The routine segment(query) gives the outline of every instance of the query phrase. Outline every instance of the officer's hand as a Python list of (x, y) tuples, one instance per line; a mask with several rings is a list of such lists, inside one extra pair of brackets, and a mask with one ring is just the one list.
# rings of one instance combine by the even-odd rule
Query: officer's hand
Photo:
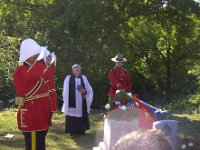
[(84, 89), (81, 89), (81, 94), (86, 95), (87, 93), (88, 92)]
[(50, 56), (49, 54), (46, 59), (46, 66), (49, 66), (51, 62), (52, 58), (51, 54)]

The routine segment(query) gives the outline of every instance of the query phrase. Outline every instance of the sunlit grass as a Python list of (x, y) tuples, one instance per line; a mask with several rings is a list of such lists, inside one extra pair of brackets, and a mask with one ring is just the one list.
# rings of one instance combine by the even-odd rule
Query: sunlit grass
[[(84, 136), (70, 136), (69, 134), (65, 134), (64, 130), (65, 124), (65, 115), (59, 112), (54, 114), (53, 119), (53, 126), (49, 130), (48, 134), (46, 138), (46, 142), (47, 150), (92, 150), (92, 147), (97, 146), (99, 142), (103, 141), (103, 118), (102, 114), (98, 113), (92, 113), (90, 116), (90, 122), (91, 127)], [(22, 133), (17, 128), (17, 123), (16, 119), (17, 109), (8, 109), (0, 113), (0, 150), (24, 150), (24, 139)], [(177, 114), (177, 113), (172, 115), (172, 119), (178, 120), (178, 143), (181, 143), (181, 140), (186, 136), (200, 141), (200, 114)], [(12, 140), (4, 139), (3, 136), (8, 133), (16, 135)]]
[(199, 121), (200, 121), (200, 114), (173, 114), (173, 116), (182, 118), (186, 118), (190, 120), (191, 121), (196, 121), (194, 120)]
[(178, 140), (180, 144), (180, 141), (186, 137), (186, 138), (193, 139), (196, 141), (200, 141), (200, 114), (194, 114), (196, 113), (190, 114), (181, 113), (177, 114), (173, 114), (172, 117), (173, 118), (178, 121)]
[[(95, 113), (91, 114), (90, 117), (91, 129), (88, 130), (84, 136), (69, 136), (71, 135), (65, 133), (64, 131), (65, 123), (65, 115), (62, 113), (55, 113), (53, 117), (53, 125), (49, 130), (48, 134), (46, 138), (46, 144), (47, 150), (88, 150), (92, 149), (92, 147), (96, 146), (101, 140), (102, 142), (103, 117), (101, 114)], [(22, 133), (17, 129), (17, 125), (16, 116), (17, 110), (15, 109), (12, 109), (1, 112), (0, 113), (0, 150), (20, 150), (24, 149), (24, 139)], [(4, 139), (3, 136), (8, 133), (16, 135), (15, 136), (12, 140)]]

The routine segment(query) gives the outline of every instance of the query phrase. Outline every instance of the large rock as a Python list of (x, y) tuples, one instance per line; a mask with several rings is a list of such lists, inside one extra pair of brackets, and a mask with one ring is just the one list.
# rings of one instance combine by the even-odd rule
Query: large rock
[(0, 111), (3, 111), (4, 109), (4, 102), (2, 101), (0, 101)]

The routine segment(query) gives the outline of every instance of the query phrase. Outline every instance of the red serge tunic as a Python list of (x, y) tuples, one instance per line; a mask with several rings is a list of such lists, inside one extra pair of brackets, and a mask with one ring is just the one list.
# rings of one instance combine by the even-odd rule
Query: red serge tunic
[(51, 102), (47, 86), (46, 87), (43, 77), (42, 79), (43, 72), (45, 68), (45, 64), (44, 61), (36, 61), (30, 68), (28, 65), (24, 65), (17, 67), (16, 68), (14, 74), (14, 85), (16, 92), (16, 96), (27, 98), (24, 104), (19, 106), (17, 115), (18, 129), (24, 131), (38, 131), (45, 130), (49, 128), (50, 117), (51, 113)]
[(112, 98), (114, 98), (116, 94), (116, 90), (125, 90), (127, 92), (131, 92), (131, 82), (129, 74), (127, 70), (123, 68), (115, 67), (113, 69), (109, 71), (108, 76), (109, 80), (111, 84), (111, 86), (109, 90), (109, 96)]
[(46, 80), (46, 84), (48, 88), (48, 90), (50, 94), (51, 100), (51, 104), (52, 112), (56, 112), (57, 110), (57, 96), (55, 86), (55, 82), (54, 78), (55, 70), (56, 68), (54, 64), (51, 64), (50, 67), (46, 68), (44, 71), (44, 75), (43, 75)]

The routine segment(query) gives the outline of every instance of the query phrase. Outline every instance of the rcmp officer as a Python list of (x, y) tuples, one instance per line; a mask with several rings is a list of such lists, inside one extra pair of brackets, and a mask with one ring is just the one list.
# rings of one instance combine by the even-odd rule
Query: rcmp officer
[(117, 54), (114, 58), (110, 59), (114, 62), (115, 62), (115, 67), (111, 70), (109, 71), (108, 76), (109, 80), (111, 84), (111, 86), (109, 90), (109, 96), (110, 98), (114, 98), (116, 94), (116, 90), (124, 90), (128, 93), (131, 92), (131, 81), (130, 76), (128, 72), (125, 68), (122, 68), (123, 63), (127, 61), (127, 59), (122, 57), (124, 56), (121, 54)]
[(25, 139), (26, 150), (45, 150), (45, 137), (47, 134), (50, 123), (51, 115), (51, 100), (50, 95), (48, 91), (48, 88), (45, 82), (45, 74), (49, 72), (44, 71), (46, 68), (45, 62), (47, 57), (49, 53), (47, 49), (37, 44), (34, 40), (30, 39), (26, 39), (21, 43), (20, 50), (20, 55), (19, 62), (24, 64), (23, 65), (16, 67), (14, 74), (14, 85), (16, 92), (16, 102), (19, 106), (17, 115), (18, 129), (22, 131)]

